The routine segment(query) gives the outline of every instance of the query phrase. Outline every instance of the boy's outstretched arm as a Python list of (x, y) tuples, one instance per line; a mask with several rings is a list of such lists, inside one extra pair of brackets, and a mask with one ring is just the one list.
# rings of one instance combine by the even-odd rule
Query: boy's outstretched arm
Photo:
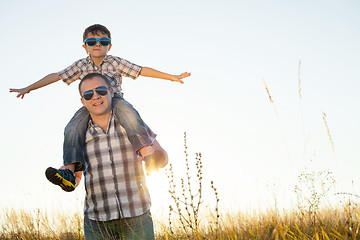
[(141, 70), (140, 75), (143, 76), (157, 78), (173, 81), (178, 82), (183, 84), (184, 82), (180, 79), (182, 79), (191, 75), (191, 73), (185, 72), (179, 75), (173, 75), (161, 72), (151, 68), (147, 67), (143, 67)]
[(18, 89), (14, 89), (10, 88), (10, 92), (15, 92), (20, 93), (15, 97), (19, 98), (20, 96), (22, 100), (23, 99), (25, 94), (29, 93), (31, 91), (45, 86), (55, 82), (61, 79), (58, 73), (51, 73), (38, 81), (24, 88)]

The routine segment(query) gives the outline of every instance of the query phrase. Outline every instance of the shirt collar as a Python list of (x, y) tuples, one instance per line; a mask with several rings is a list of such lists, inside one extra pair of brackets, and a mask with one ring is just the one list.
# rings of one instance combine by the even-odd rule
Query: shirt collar
[[(105, 132), (102, 128), (92, 122), (91, 116), (88, 123), (88, 130), (91, 136), (96, 137), (97, 137), (102, 134), (105, 134)], [(107, 132), (109, 132), (111, 126), (113, 121), (113, 112), (111, 112), (111, 116), (109, 120)]]
[[(86, 59), (88, 63), (93, 64), (94, 64), (90, 56), (86, 56), (88, 57)], [(103, 62), (107, 62), (109, 57), (108, 57), (107, 53), (102, 61)]]

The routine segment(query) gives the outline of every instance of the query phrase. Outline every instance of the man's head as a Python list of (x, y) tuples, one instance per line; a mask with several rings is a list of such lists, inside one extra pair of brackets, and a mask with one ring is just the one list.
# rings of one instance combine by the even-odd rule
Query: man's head
[(105, 115), (111, 113), (111, 101), (114, 94), (109, 81), (104, 75), (97, 73), (90, 73), (83, 78), (79, 84), (79, 92), (81, 96), (81, 101), (83, 105), (87, 108), (93, 118), (99, 116)]
[(107, 52), (111, 49), (111, 34), (109, 30), (104, 26), (99, 24), (94, 24), (85, 29), (84, 33), (83, 34), (83, 40), (84, 44), (83, 46), (87, 53), (92, 57), (97, 58), (101, 58), (105, 56)]

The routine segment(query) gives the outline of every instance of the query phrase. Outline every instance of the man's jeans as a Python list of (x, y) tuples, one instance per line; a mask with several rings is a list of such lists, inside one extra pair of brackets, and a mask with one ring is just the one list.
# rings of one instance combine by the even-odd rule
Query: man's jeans
[[(132, 105), (123, 99), (119, 94), (115, 94), (112, 100), (112, 104), (113, 112), (120, 124), (126, 131), (128, 138), (136, 152), (145, 146), (148, 146), (152, 144), (156, 136), (141, 118), (138, 112), (134, 109)], [(85, 141), (85, 136), (88, 126), (89, 116), (90, 116), (88, 111), (84, 106), (78, 110), (65, 128), (64, 136), (63, 155), (64, 165), (72, 163), (76, 163), (75, 167), (75, 171), (83, 171), (85, 168), (85, 157), (84, 153)]]
[(129, 218), (119, 219), (108, 221), (98, 221), (90, 220), (86, 215), (84, 218), (84, 225), (85, 239), (88, 240), (110, 239), (135, 240), (154, 240), (154, 233), (153, 222), (151, 216), (150, 211), (140, 216)]

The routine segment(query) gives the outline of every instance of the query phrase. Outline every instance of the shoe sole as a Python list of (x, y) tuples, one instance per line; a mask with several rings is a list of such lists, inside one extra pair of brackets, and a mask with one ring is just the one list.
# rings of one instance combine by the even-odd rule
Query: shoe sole
[(168, 156), (166, 152), (165, 151), (163, 152), (155, 153), (159, 155), (157, 156), (162, 156), (160, 155), (164, 156), (159, 158), (162, 158), (161, 164), (161, 166), (159, 162), (161, 161), (158, 161), (157, 163), (159, 168), (164, 168), (168, 163)]
[(59, 174), (55, 168), (49, 167), (46, 171), (46, 173), (45, 174), (47, 179), (52, 183), (61, 187), (64, 191), (69, 192), (74, 191), (75, 187), (71, 182), (65, 179), (61, 176)]

